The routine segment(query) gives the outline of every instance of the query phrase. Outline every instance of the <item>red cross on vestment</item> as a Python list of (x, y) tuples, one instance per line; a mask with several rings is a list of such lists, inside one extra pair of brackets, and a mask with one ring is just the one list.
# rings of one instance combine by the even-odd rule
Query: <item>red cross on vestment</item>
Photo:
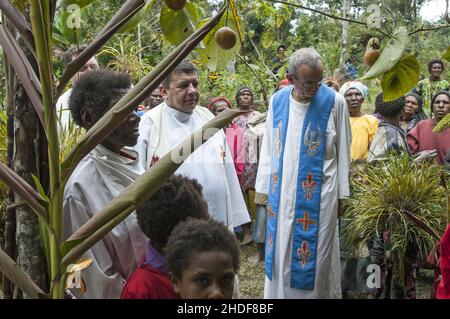
[(306, 241), (303, 241), (303, 242), (300, 249), (299, 247), (297, 250), (297, 254), (300, 260), (301, 261), (299, 261), (303, 268), (305, 265), (305, 264), (309, 262), (309, 259), (311, 255), (311, 252)]
[(313, 175), (312, 173), (308, 173), (307, 178), (306, 180), (302, 181), (302, 184), (303, 190), (305, 193), (304, 197), (308, 200), (309, 200), (312, 198), (313, 194), (312, 194), (315, 190), (317, 184), (314, 180)]
[(316, 221), (313, 219), (309, 219), (309, 213), (307, 212), (305, 212), (303, 216), (303, 218), (297, 218), (296, 221), (297, 223), (302, 224), (303, 224), (303, 230), (308, 232), (310, 224), (311, 225), (316, 224)]
[(268, 212), (270, 218), (271, 216), (271, 218), (275, 217), (275, 212), (273, 210), (271, 205), (270, 204)]
[(277, 172), (276, 172), (272, 174), (272, 192), (275, 192), (277, 183), (278, 181), (278, 176)]

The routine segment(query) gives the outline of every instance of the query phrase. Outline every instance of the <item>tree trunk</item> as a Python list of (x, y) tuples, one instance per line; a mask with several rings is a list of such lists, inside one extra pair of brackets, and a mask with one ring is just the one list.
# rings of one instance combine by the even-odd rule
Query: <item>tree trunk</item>
[[(13, 168), (14, 129), (14, 111), (13, 96), (14, 72), (11, 66), (8, 62), (6, 55), (3, 54), (5, 82), (6, 101), (7, 129), (7, 164), (9, 168)], [(2, 247), (5, 253), (13, 259), (15, 260), (17, 254), (16, 249), (15, 237), (16, 219), (15, 210), (13, 206), (14, 202), (14, 192), (10, 190), (8, 192), (7, 208), (5, 212), (4, 245)], [(13, 286), (10, 280), (6, 276), (2, 276), (2, 283), (3, 299), (12, 299), (13, 295)]]
[[(349, 22), (346, 21), (342, 21), (342, 34), (341, 51), (339, 60), (339, 64), (340, 70), (344, 70), (345, 61), (345, 57), (347, 53), (347, 34), (349, 26)], [(348, 14), (348, 0), (343, 0), (343, 1), (342, 5), (343, 17), (347, 18)]]
[[(39, 139), (41, 135), (40, 123), (37, 115), (22, 85), (16, 82), (14, 89), (15, 118), (14, 125), (14, 160), (13, 165), (14, 171), (18, 174), (31, 185), (34, 185), (32, 174), (39, 178), (39, 168), (41, 164), (39, 161), (41, 150)], [(16, 209), (17, 226), (16, 231), (16, 238), (18, 257), (18, 262), (22, 269), (27, 272), (36, 284), (44, 291), (48, 291), (48, 287), (46, 269), (46, 264), (41, 244), (39, 232), (39, 221), (37, 215), (26, 205), (19, 205)], [(26, 46), (22, 44), (22, 48), (36, 70), (36, 63)], [(20, 203), (21, 199), (16, 194), (15, 202)]]

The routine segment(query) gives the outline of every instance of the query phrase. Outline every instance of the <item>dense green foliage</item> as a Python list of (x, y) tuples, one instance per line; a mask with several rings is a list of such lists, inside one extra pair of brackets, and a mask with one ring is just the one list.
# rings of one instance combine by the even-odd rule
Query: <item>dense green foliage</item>
[[(299, 47), (314, 47), (323, 56), (328, 74), (335, 74), (339, 67), (339, 59), (341, 48), (342, 21), (295, 7), (264, 0), (251, 1), (243, 0), (236, 2), (244, 31), (244, 42), (240, 54), (253, 69), (253, 72), (238, 56), (225, 72), (223, 68), (209, 78), (210, 70), (204, 65), (200, 66), (201, 76), (202, 102), (205, 103), (210, 96), (223, 95), (233, 99), (235, 90), (242, 85), (249, 85), (257, 91), (257, 100), (263, 99), (263, 93), (272, 94), (276, 80), (270, 73), (271, 60), (275, 57), (278, 45), (283, 44), (288, 47), (287, 56)], [(112, 38), (98, 57), (101, 66), (129, 72), (136, 82), (161, 59), (174, 46), (164, 39), (160, 26), (159, 14), (162, 1), (153, 1), (140, 25), (127, 33), (119, 34)], [(125, 1), (121, 0), (96, 0), (81, 10), (81, 28), (76, 36), (66, 32), (54, 43), (62, 52), (75, 42), (88, 43)], [(409, 33), (421, 27), (431, 27), (430, 23), (422, 20), (419, 14), (420, 8), (427, 0), (414, 1), (397, 0), (381, 3), (381, 28), (388, 34), (392, 34), (397, 26), (407, 26)], [(441, 57), (449, 45), (444, 39), (450, 38), (450, 28), (416, 33), (409, 38), (407, 50), (415, 54), (420, 65), (420, 73), (428, 77), (426, 65), (430, 59)], [(363, 62), (364, 51), (368, 39), (375, 36), (381, 39), (382, 47), (387, 44), (387, 37), (379, 32), (369, 29), (364, 25), (349, 23), (346, 58), (353, 58), (357, 71), (359, 78), (369, 69)], [(301, 2), (304, 6), (342, 17), (342, 0), (326, 1), (309, 0)], [(379, 2), (371, 0), (350, 1), (351, 9), (348, 18), (367, 23), (367, 6)], [(218, 9), (222, 1), (201, 0), (195, 2), (198, 15), (205, 18)], [(380, 79), (367, 81), (370, 87), (370, 93), (366, 108), (370, 105), (381, 88)], [(62, 68), (60, 61), (55, 61), (56, 72), (57, 76)], [(450, 69), (446, 68), (443, 78), (450, 79)], [(4, 100), (4, 90), (0, 90), (0, 101)], [(200, 61), (201, 57), (194, 53), (192, 58)], [(446, 24), (444, 19), (433, 24)], [(61, 24), (55, 23), (55, 26), (61, 28)], [(261, 79), (254, 75), (255, 70)]]

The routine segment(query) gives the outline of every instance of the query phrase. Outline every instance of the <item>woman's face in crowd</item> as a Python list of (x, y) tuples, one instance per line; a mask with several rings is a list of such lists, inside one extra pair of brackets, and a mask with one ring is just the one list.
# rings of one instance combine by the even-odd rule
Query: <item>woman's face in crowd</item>
[(245, 110), (249, 109), (251, 105), (253, 102), (253, 96), (251, 92), (247, 91), (243, 91), (239, 96), (238, 101), (239, 108)]
[(214, 115), (216, 115), (216, 116), (222, 112), (227, 108), (228, 108), (228, 104), (224, 101), (222, 100), (218, 100), (213, 104), (212, 108), (214, 111)]
[(450, 113), (450, 98), (448, 95), (444, 94), (439, 94), (434, 100), (433, 104), (433, 108), (434, 116), (437, 122), (438, 122), (444, 117), (448, 114)]
[(434, 77), (440, 77), (441, 74), (443, 70), (442, 69), (442, 65), (440, 63), (436, 63), (432, 65), (431, 71), (431, 75)]
[(414, 96), (407, 96), (405, 99), (405, 107), (404, 111), (405, 117), (409, 118), (418, 112), (419, 108), (419, 104), (417, 100)]
[(364, 100), (364, 97), (362, 93), (357, 89), (348, 89), (344, 96), (346, 100), (348, 108), (352, 110), (359, 109), (360, 109)]

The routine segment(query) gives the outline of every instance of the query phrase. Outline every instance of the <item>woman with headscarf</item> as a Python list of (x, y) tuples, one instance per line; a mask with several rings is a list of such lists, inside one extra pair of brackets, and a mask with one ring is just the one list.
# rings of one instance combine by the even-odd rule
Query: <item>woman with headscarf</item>
[[(243, 170), (244, 170), (244, 162), (243, 157), (244, 147), (243, 143), (244, 139), (243, 132), (242, 128), (233, 123), (231, 123), (228, 127), (224, 129), (226, 134), (227, 143), (229, 147), (231, 153), (233, 157), (233, 161), (239, 181), (241, 182)], [(210, 100), (208, 104), (208, 109), (216, 116), (223, 112), (227, 108), (232, 108), (231, 103), (227, 98), (223, 97), (215, 97)]]
[(344, 83), (339, 92), (339, 93), (343, 95), (346, 100), (350, 118), (350, 123), (352, 132), (351, 153), (351, 160), (366, 160), (368, 156), (368, 152), (370, 144), (378, 128), (378, 119), (371, 115), (361, 113), (361, 107), (368, 93), (368, 88), (362, 83), (358, 81), (351, 81)]
[(405, 103), (403, 119), (399, 122), (402, 129), (408, 132), (417, 125), (418, 122), (422, 120), (427, 118), (427, 117), (422, 108), (423, 105), (422, 100), (418, 94), (412, 92), (405, 95)]
[(410, 131), (407, 136), (407, 140), (411, 152), (415, 153), (427, 150), (437, 150), (438, 160), (440, 164), (444, 163), (444, 159), (450, 148), (450, 128), (448, 128), (443, 132), (437, 133), (433, 132), (434, 127), (448, 114), (450, 113), (450, 92), (448, 91), (441, 90), (434, 95), (431, 101), (434, 117), (431, 119), (424, 120), (418, 123), (415, 128)]
[[(259, 152), (259, 144), (257, 140), (254, 140), (253, 135), (249, 130), (249, 123), (253, 122), (266, 116), (257, 111), (250, 111), (234, 119), (232, 123), (240, 127), (244, 132), (244, 148), (245, 152), (244, 163), (244, 169), (242, 175), (241, 184), (250, 213), (254, 220), (256, 217), (256, 206), (254, 203), (255, 189), (255, 185), (258, 166)], [(239, 88), (236, 94), (236, 102), (240, 110), (251, 110), (254, 94), (251, 88), (244, 86)], [(241, 243), (244, 245), (249, 243), (252, 241), (251, 232), (251, 224), (243, 225), (244, 231), (244, 238)]]

